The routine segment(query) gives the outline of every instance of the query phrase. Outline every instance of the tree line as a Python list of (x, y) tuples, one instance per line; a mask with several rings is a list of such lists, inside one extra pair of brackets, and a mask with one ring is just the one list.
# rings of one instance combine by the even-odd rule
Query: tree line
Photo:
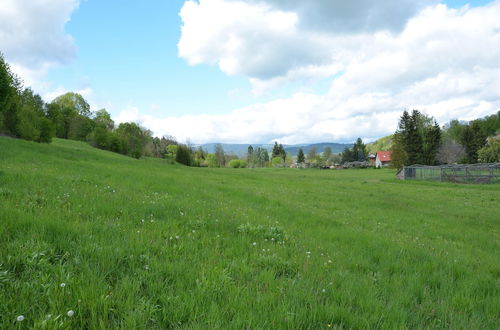
[[(154, 137), (151, 131), (133, 122), (116, 125), (108, 112), (104, 109), (92, 112), (88, 103), (80, 94), (70, 92), (56, 98), (49, 103), (45, 103), (41, 97), (29, 88), (24, 88), (20, 79), (14, 74), (0, 52), (0, 134), (43, 143), (50, 143), (53, 137), (83, 141), (87, 141), (94, 147), (119, 153), (137, 158), (144, 156), (163, 158), (190, 166), (223, 167), (289, 167), (294, 161), (292, 155), (286, 152), (282, 144), (275, 142), (271, 154), (264, 148), (253, 148), (250, 144), (245, 159), (239, 159), (236, 155), (226, 154), (220, 144), (216, 145), (214, 153), (210, 154), (200, 147), (194, 148), (188, 143), (184, 144), (177, 142), (172, 136)], [(393, 166), (398, 167), (414, 164), (430, 165), (455, 163), (500, 162), (500, 139), (492, 137), (500, 133), (500, 111), (496, 114), (466, 123), (454, 120), (441, 129), (434, 118), (415, 110), (410, 113), (404, 110), (393, 138), (392, 153)], [(327, 147), (320, 155), (314, 147), (308, 149), (307, 156), (300, 148), (295, 162), (301, 167), (323, 167), (341, 163), (366, 161), (368, 155), (366, 146), (359, 137), (351, 148), (346, 148), (340, 155), (332, 153), (331, 149)]]
[(399, 168), (408, 165), (418, 164), (425, 165), (450, 164), (457, 163), (500, 162), (500, 140), (497, 135), (500, 134), (500, 111), (495, 114), (468, 122), (461, 122), (453, 120), (441, 128), (435, 119), (414, 109), (411, 113), (404, 111), (399, 121), (398, 128), (393, 137), (392, 152), (392, 163), (394, 167)]

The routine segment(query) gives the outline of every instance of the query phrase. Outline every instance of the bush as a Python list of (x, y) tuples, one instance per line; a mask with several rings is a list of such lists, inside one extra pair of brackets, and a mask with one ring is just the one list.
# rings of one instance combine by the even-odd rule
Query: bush
[(284, 166), (284, 162), (282, 157), (276, 157), (272, 158), (272, 159), (271, 163), (273, 167), (282, 167)]
[(479, 161), (485, 163), (489, 163), (500, 162), (500, 138), (490, 138), (490, 139), (487, 145), (479, 150), (478, 153)]
[(247, 166), (247, 162), (244, 160), (236, 159), (232, 159), (228, 164), (230, 168), (245, 168)]

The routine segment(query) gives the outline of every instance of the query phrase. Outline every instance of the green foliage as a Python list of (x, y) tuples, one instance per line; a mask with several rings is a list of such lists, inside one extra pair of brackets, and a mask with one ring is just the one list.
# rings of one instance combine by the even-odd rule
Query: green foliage
[(175, 161), (179, 163), (187, 166), (191, 166), (193, 162), (192, 154), (192, 150), (188, 146), (183, 144), (178, 144), (176, 150), (176, 154)]
[(267, 150), (268, 149), (258, 147), (255, 151), (255, 155), (256, 165), (258, 167), (266, 167), (269, 161), (269, 154)]
[(331, 147), (325, 147), (325, 148), (322, 155), (323, 161), (325, 162), (329, 161), (329, 160), (332, 155), (332, 151)]
[(482, 148), (478, 150), (478, 158), (479, 162), (486, 163), (491, 163), (500, 162), (500, 138), (490, 138), (487, 145)]
[(231, 168), (243, 168), (247, 167), (247, 162), (245, 160), (237, 159), (233, 159), (229, 161), (228, 166)]
[(393, 134), (388, 136), (382, 137), (375, 141), (366, 145), (367, 154), (368, 153), (376, 154), (376, 152), (381, 151), (388, 151), (392, 149), (393, 138)]
[(271, 159), (273, 159), (277, 157), (281, 157), (283, 162), (284, 161), (286, 160), (286, 153), (282, 144), (278, 144), (275, 140), (275, 143), (273, 147)]
[(405, 150), (403, 138), (402, 134), (396, 133), (393, 136), (392, 140), (391, 161), (393, 167), (397, 169), (403, 168), (404, 166), (409, 164), (407, 151)]
[(297, 161), (300, 165), (301, 164), (305, 162), (305, 156), (302, 148), (301, 147), (298, 151), (297, 157)]
[(120, 152), (126, 155), (136, 158), (140, 158), (143, 154), (143, 150), (146, 145), (151, 138), (151, 132), (145, 129), (134, 123), (121, 123), (118, 127), (115, 132), (120, 142)]
[(90, 106), (83, 97), (83, 96), (77, 93), (72, 92), (68, 92), (58, 97), (51, 102), (58, 105), (62, 108), (68, 108), (73, 110), (79, 115), (85, 117), (90, 118), (92, 114), (90, 110)]
[(432, 165), (436, 164), (436, 159), (439, 148), (441, 144), (441, 130), (436, 121), (432, 118), (422, 114), (417, 110), (413, 110), (411, 116), (406, 110), (400, 119), (398, 127), (393, 139), (393, 153), (391, 157), (393, 166), (399, 168), (405, 165), (419, 164)]
[(486, 145), (487, 140), (487, 136), (482, 129), (480, 121), (477, 120), (472, 122), (464, 128), (461, 138), (460, 142), (464, 145), (465, 149), (466, 157), (464, 160), (465, 163), (478, 163), (478, 151)]
[(4, 59), (2, 54), (0, 51), (0, 133), (8, 134), (13, 136), (17, 136), (17, 130), (18, 122), (17, 113), (19, 108), (21, 85), (20, 80), (12, 72), (8, 63)]
[(272, 157), (271, 164), (274, 167), (283, 167), (284, 163), (282, 158), (278, 156), (273, 158)]
[[(393, 170), (328, 171), (264, 169), (238, 171), (170, 165), (162, 159), (133, 159), (94, 148), (82, 142), (56, 139), (49, 146), (0, 137), (1, 162), (0, 177), (0, 328), (55, 329), (178, 329), (320, 329), (328, 327), (342, 329), (496, 329), (500, 323), (498, 273), (499, 242), (498, 237), (498, 185), (460, 185), (443, 183), (400, 181), (395, 179)], [(24, 315), (24, 322), (15, 322), (18, 315)], [(69, 309), (74, 311), (73, 317), (66, 316)]]
[(53, 127), (46, 117), (45, 108), (45, 104), (39, 95), (35, 94), (29, 88), (22, 90), (21, 82), (11, 71), (9, 65), (5, 62), (0, 52), (0, 133), (7, 134), (16, 137), (32, 141), (49, 143), (54, 135)]
[(219, 167), (224, 167), (226, 163), (226, 159), (224, 150), (222, 145), (220, 144), (216, 144), (215, 147), (215, 156), (218, 168)]
[(307, 160), (310, 164), (311, 163), (316, 161), (317, 151), (316, 147), (310, 147), (307, 153)]
[(207, 167), (213, 168), (218, 167), (217, 159), (215, 155), (216, 154), (207, 154), (205, 162)]

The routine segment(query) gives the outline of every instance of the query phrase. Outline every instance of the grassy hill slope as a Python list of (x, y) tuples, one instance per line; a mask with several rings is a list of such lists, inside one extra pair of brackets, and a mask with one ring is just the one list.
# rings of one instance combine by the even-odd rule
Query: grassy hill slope
[[(79, 142), (56, 140), (51, 146), (0, 137), (0, 328), (26, 327), (47, 328), (312, 328), (433, 328), (494, 329), (499, 325), (500, 229), (498, 213), (500, 187), (396, 181), (391, 170), (356, 170), (334, 171), (279, 169), (219, 169), (191, 168), (168, 164), (158, 159), (134, 159), (95, 149)], [(18, 315), (24, 315), (24, 322), (15, 322)]]
[(384, 151), (391, 150), (392, 146), (392, 143), (393, 135), (389, 135), (381, 138), (373, 142), (367, 144), (367, 151), (370, 153), (376, 154), (376, 152), (380, 151)]

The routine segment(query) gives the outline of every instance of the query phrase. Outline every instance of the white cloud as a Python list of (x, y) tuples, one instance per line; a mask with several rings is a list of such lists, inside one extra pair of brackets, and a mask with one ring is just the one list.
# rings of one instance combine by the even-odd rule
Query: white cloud
[[(409, 18), (413, 17), (417, 12), (425, 6), (438, 3), (438, 0), (352, 0), (348, 1), (342, 0), (311, 0), (307, 1), (301, 0), (242, 0), (248, 3), (255, 4), (263, 3), (270, 4), (274, 9), (297, 12), (300, 17), (300, 24), (303, 29), (327, 31), (338, 33), (349, 33), (354, 32), (383, 30), (398, 31), (403, 28)], [(230, 0), (233, 1), (243, 1), (241, 0)]]
[[(224, 115), (187, 116), (160, 118), (135, 114), (137, 119), (158, 134), (173, 134), (181, 139), (190, 138), (197, 142), (217, 141), (226, 142), (268, 142), (276, 138), (285, 143), (309, 142), (325, 140), (349, 141), (358, 137), (373, 138), (393, 133), (402, 110), (417, 108), (435, 117), (442, 123), (454, 118), (471, 119), (489, 115), (500, 107), (500, 0), (481, 7), (453, 9), (441, 4), (426, 7), (408, 20), (399, 33), (378, 28), (338, 32), (333, 29), (308, 29), (301, 24), (301, 12), (289, 6), (276, 6), (277, 2), (212, 0), (198, 2), (188, 1), (181, 12), (184, 24), (178, 53), (193, 64), (205, 63), (218, 65), (227, 74), (247, 75), (255, 89), (265, 89), (292, 80), (306, 77), (338, 75), (332, 81), (330, 90), (324, 95), (298, 93), (287, 99), (249, 106)], [(278, 28), (270, 23), (276, 15), (283, 18)]]
[(267, 86), (272, 86), (281, 80), (331, 76), (341, 71), (346, 46), (358, 49), (364, 47), (350, 37), (353, 32), (371, 33), (375, 31), (398, 31), (406, 24), (407, 20), (426, 4), (435, 3), (435, 0), (387, 0), (374, 2), (370, 0), (356, 0), (347, 2), (340, 0), (329, 1), (277, 0), (201, 0), (197, 2), (191, 0), (186, 2), (180, 13), (183, 22), (181, 38), (178, 45), (179, 55), (193, 65), (204, 63), (217, 66), (228, 75), (242, 75), (250, 77), (257, 91)]
[(68, 63), (76, 54), (76, 48), (73, 38), (64, 32), (64, 26), (69, 20), (72, 13), (79, 5), (79, 0), (1, 0), (0, 5), (0, 49), (5, 55), (7, 61), (11, 64), (14, 71), (30, 86), (40, 84), (50, 68), (59, 65)]

